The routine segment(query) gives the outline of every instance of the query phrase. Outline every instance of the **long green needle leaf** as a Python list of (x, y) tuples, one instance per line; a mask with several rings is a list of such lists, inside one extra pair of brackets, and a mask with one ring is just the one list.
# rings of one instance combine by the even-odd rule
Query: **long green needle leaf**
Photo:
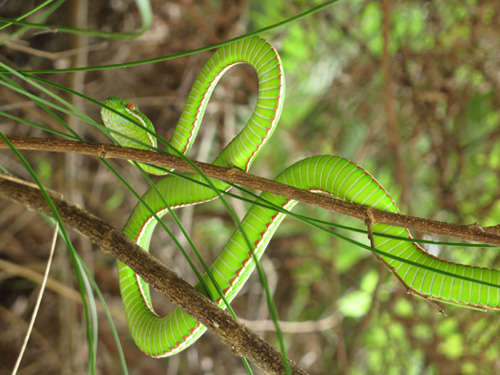
[[(126, 63), (104, 65), (88, 67), (80, 67), (60, 69), (38, 70), (24, 70), (20, 72), (27, 73), (39, 74), (52, 73), (62, 73), (82, 71), (94, 71), (127, 67), (139, 66), (142, 65), (167, 61), (208, 51), (230, 44), (236, 41), (248, 38), (276, 29), (314, 14), (338, 2), (340, 0), (330, 0), (295, 16), (266, 27), (260, 29), (225, 41), (189, 51), (166, 56), (143, 60), (134, 61)], [(3, 22), (12, 21), (8, 19)], [(2, 21), (1, 16), (0, 21)]]
[(11, 19), (4, 17), (0, 17), (0, 22), (6, 23), (2, 26), (0, 26), (0, 30), (13, 24), (24, 26), (29, 28), (43, 30), (51, 32), (68, 33), (114, 39), (131, 39), (139, 36), (151, 27), (152, 19), (152, 12), (149, 0), (135, 0), (141, 17), (142, 25), (137, 31), (129, 33), (117, 32), (107, 32), (96, 30), (91, 30), (65, 27), (61, 26), (53, 26), (44, 24), (22, 21), (19, 19)]
[(24, 166), (39, 187), (40, 191), (50, 208), (56, 220), (59, 224), (59, 230), (69, 250), (75, 269), (78, 283), (82, 297), (82, 303), (84, 310), (89, 348), (89, 374), (96, 374), (97, 333), (98, 327), (96, 306), (93, 294), (85, 274), (82, 270), (82, 263), (71, 241), (60, 216), (54, 203), (46, 191), (43, 185), (30, 165), (20, 152), (16, 149), (5, 135), (0, 130), (0, 137), (9, 147)]

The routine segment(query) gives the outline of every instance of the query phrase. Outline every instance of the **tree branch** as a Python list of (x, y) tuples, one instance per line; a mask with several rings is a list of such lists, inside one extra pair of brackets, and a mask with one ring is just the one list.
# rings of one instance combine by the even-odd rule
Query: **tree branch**
[[(500, 245), (500, 226), (482, 227), (476, 224), (468, 225), (453, 224), (444, 222), (388, 212), (332, 198), (322, 194), (300, 189), (268, 179), (246, 173), (236, 168), (226, 168), (195, 161), (194, 164), (207, 176), (220, 179), (227, 182), (268, 192), (305, 203), (318, 206), (363, 220), (367, 217), (369, 211), (374, 223), (379, 223), (405, 227), (424, 233), (440, 234), (471, 241), (494, 245)], [(94, 144), (63, 140), (34, 138), (8, 137), (17, 149), (57, 152), (70, 152), (110, 159), (117, 159), (132, 160), (149, 163), (182, 172), (197, 172), (194, 168), (182, 158), (156, 152), (116, 146), (107, 144)], [(0, 149), (7, 148), (6, 144), (0, 141)]]
[[(103, 252), (110, 254), (122, 262), (128, 265), (150, 285), (158, 291), (168, 297), (170, 301), (184, 310), (210, 329), (214, 333), (238, 356), (245, 356), (262, 369), (271, 374), (284, 374), (281, 354), (275, 349), (244, 326), (236, 321), (227, 313), (168, 268), (163, 265), (158, 259), (142, 249), (121, 232), (97, 217), (51, 194), (53, 200), (62, 219), (65, 223), (87, 237), (101, 248)], [(21, 180), (0, 174), (0, 197), (21, 204), (30, 209), (52, 216), (52, 212), (40, 191)], [(290, 360), (293, 374), (303, 375), (307, 373)]]

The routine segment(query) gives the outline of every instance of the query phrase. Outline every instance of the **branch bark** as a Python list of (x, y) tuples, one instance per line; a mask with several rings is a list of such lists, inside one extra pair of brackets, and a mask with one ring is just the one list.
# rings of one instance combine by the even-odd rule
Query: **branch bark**
[[(477, 224), (468, 225), (454, 224), (412, 216), (392, 213), (332, 198), (323, 194), (311, 192), (247, 173), (235, 168), (224, 168), (205, 163), (194, 161), (195, 165), (207, 176), (220, 179), (227, 182), (275, 194), (305, 203), (318, 206), (363, 220), (370, 215), (374, 223), (379, 223), (405, 227), (424, 233), (431, 233), (445, 235), (465, 240), (500, 246), (500, 225), (488, 227), (483, 227)], [(32, 150), (56, 152), (70, 152), (110, 159), (132, 160), (149, 163), (182, 172), (189, 172), (196, 173), (195, 169), (182, 158), (156, 152), (116, 146), (107, 144), (94, 144), (63, 140), (35, 138), (8, 137), (15, 147), (22, 150)], [(0, 149), (9, 147), (4, 143), (0, 141)]]
[[(64, 223), (86, 236), (104, 252), (127, 264), (150, 285), (210, 329), (224, 343), (229, 346), (234, 353), (241, 357), (245, 356), (264, 371), (271, 374), (285, 374), (281, 354), (274, 348), (244, 326), (236, 321), (227, 313), (168, 268), (164, 266), (161, 262), (149, 253), (144, 251), (121, 232), (102, 220), (88, 212), (50, 194)], [(0, 197), (20, 204), (30, 209), (52, 216), (52, 212), (39, 190), (20, 180), (0, 174)], [(308, 373), (290, 360), (290, 364), (293, 374), (303, 375)]]

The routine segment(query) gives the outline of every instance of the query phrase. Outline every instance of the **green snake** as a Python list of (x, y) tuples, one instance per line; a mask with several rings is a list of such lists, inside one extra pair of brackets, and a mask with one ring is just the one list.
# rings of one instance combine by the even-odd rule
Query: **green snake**
[[(258, 36), (231, 43), (217, 50), (203, 67), (193, 85), (170, 142), (173, 147), (185, 154), (189, 151), (196, 137), (210, 97), (216, 85), (225, 72), (233, 66), (242, 63), (250, 64), (256, 70), (258, 81), (258, 95), (254, 111), (243, 130), (228, 144), (214, 161), (214, 165), (239, 168), (247, 172), (261, 148), (271, 136), (279, 120), (283, 104), (285, 91), (285, 79), (279, 55), (269, 43)], [(406, 286), (420, 296), (462, 305), (490, 308), (500, 308), (500, 275), (498, 271), (448, 262), (428, 254), (417, 243), (374, 235), (374, 243), (377, 249), (409, 261), (409, 263), (386, 256), (379, 257)], [(148, 285), (125, 264), (118, 263), (119, 280), (125, 311), (132, 337), (143, 352), (153, 357), (164, 357), (176, 354), (193, 344), (207, 330), (204, 326), (179, 308), (163, 318), (156, 314), (151, 303)], [(344, 200), (392, 212), (399, 212), (396, 204), (380, 183), (365, 170), (352, 162), (343, 158), (325, 155), (306, 158), (289, 167), (277, 177), (277, 181), (303, 189), (322, 192)], [(114, 131), (111, 137), (120, 145), (144, 149), (158, 146), (152, 122), (134, 105), (122, 99), (113, 97), (107, 99), (103, 108), (101, 114), (105, 126)], [(255, 268), (254, 260), (240, 231), (235, 231), (220, 254), (209, 269), (229, 302), (235, 297)], [(163, 197), (159, 197), (157, 190), (150, 188), (143, 197), (143, 201), (160, 217), (168, 212), (165, 201), (172, 209), (214, 200), (218, 196), (212, 189), (173, 175), (167, 175), (156, 184)], [(253, 251), (257, 259), (261, 257), (266, 247), (285, 215), (278, 211), (253, 204), (242, 221), (243, 228), (254, 247)], [(130, 216), (123, 231), (147, 252), (157, 221), (144, 204), (139, 203)], [(374, 223), (372, 232), (411, 238), (409, 231), (405, 228)], [(297, 202), (264, 192), (261, 197), (280, 207), (290, 210)], [(210, 278), (202, 275), (211, 297), (221, 308), (226, 307)], [(140, 164), (148, 173), (165, 174), (162, 170), (150, 165)], [(223, 181), (213, 180), (219, 190), (226, 190), (231, 187)], [(192, 179), (204, 181), (199, 175), (189, 174)], [(139, 127), (127, 117), (143, 126)]]

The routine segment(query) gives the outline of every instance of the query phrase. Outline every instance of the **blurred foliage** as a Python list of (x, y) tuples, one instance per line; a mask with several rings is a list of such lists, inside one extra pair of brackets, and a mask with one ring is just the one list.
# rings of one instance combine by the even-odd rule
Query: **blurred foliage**
[[(500, 224), (500, 75), (500, 3), (496, 0), (391, 0), (390, 12), (391, 99), (384, 94), (383, 49), (384, 8), (380, 1), (347, 0), (307, 19), (265, 35), (280, 52), (287, 78), (286, 104), (278, 130), (256, 161), (252, 173), (273, 177), (295, 161), (314, 154), (337, 154), (357, 162), (378, 178), (406, 213), (450, 222), (495, 225)], [(339, 318), (335, 327), (311, 333), (288, 333), (289, 356), (314, 374), (494, 374), (500, 372), (499, 323), (494, 312), (486, 313), (444, 305), (448, 317), (440, 316), (431, 304), (407, 293), (397, 280), (368, 253), (291, 219), (285, 221), (270, 245), (265, 264), (282, 320), (317, 320), (332, 314)], [(196, 48), (277, 22), (321, 2), (308, 0), (278, 1), (155, 1), (151, 2), (155, 13), (153, 28), (138, 41), (111, 42), (106, 48), (90, 52), (88, 66), (150, 58)], [(192, 81), (208, 55), (201, 55), (139, 68), (87, 73), (83, 91), (98, 99), (117, 94), (133, 99), (152, 119), (163, 136), (171, 133)], [(127, 327), (119, 322), (129, 366), (137, 372), (243, 374), (240, 363), (210, 335), (174, 359), (156, 361), (143, 357), (129, 341)], [(79, 164), (77, 189), (86, 208), (120, 227), (135, 201), (96, 161), (85, 157)], [(210, 148), (217, 150), (228, 140), (222, 134), (248, 115), (256, 85), (251, 71), (242, 69), (225, 77), (210, 105), (206, 122), (217, 129)], [(2, 201), (4, 250), (2, 256), (22, 265), (42, 263), (50, 234), (33, 216)], [(210, 260), (217, 254), (234, 227), (219, 203), (202, 205), (183, 219), (192, 226), (193, 238)], [(90, 27), (131, 28), (139, 23), (134, 6), (126, 2), (90, 2)], [(54, 297), (40, 314), (40, 332), (45, 333), (32, 342), (32, 361), (40, 349), (48, 350), (47, 360), (62, 357), (56, 344), (65, 327), (52, 315), (58, 300)], [(441, 257), (459, 262), (500, 268), (498, 250), (447, 248), (436, 246), (432, 249)], [(262, 290), (254, 276), (234, 305), (239, 315), (248, 319), (268, 318)], [(34, 285), (19, 282), (19, 277), (1, 279), (2, 306), (13, 311), (29, 304)], [(47, 186), (63, 191), (65, 187), (61, 158), (51, 155), (29, 154)], [(65, 56), (51, 61), (3, 46), (0, 55), (18, 68), (55, 68), (73, 63)], [(392, 99), (396, 112), (398, 145), (409, 184), (405, 187), (398, 178), (394, 153), (390, 143), (384, 103)], [(98, 259), (87, 256), (110, 302), (121, 308), (112, 264)], [(163, 232), (156, 234), (152, 244), (156, 254), (189, 280), (194, 280)], [(32, 33), (23, 36), (34, 49), (59, 51), (70, 48), (67, 36)], [(350, 218), (335, 216), (315, 208), (300, 206), (298, 212), (362, 228), (362, 224)], [(47, 136), (39, 131), (2, 118), (1, 129), (10, 135)], [(19, 116), (42, 121), (46, 119), (28, 104), (5, 109)], [(120, 170), (139, 190), (145, 188), (141, 178), (123, 162)], [(100, 345), (107, 354), (100, 365), (112, 374), (115, 364), (111, 345)], [(0, 163), (17, 175), (25, 176), (23, 169), (11, 161), (10, 156), (2, 152)], [(0, 102), (9, 106), (25, 100), (0, 89)], [(83, 134), (91, 141), (106, 141), (96, 129), (85, 128)], [(0, 348), (4, 358), (11, 358), (13, 348), (2, 338)], [(15, 16), (21, 12), (9, 2), (5, 16)], [(86, 104), (85, 111), (97, 118), (97, 108)], [(67, 77), (52, 74), (51, 79), (68, 84)], [(60, 23), (65, 18), (53, 16), (47, 23)], [(158, 300), (159, 310), (167, 309), (165, 301)], [(404, 188), (409, 199), (399, 203)], [(26, 228), (14, 218), (24, 216)], [(365, 242), (363, 234), (349, 234)], [(79, 323), (78, 308), (72, 319)]]
[[(392, 1), (389, 51), (391, 56), (392, 90), (399, 129), (399, 141), (410, 183), (410, 202), (402, 202), (403, 209), (417, 215), (455, 222), (495, 225), (500, 222), (499, 183), (499, 96), (500, 39), (494, 29), (500, 25), (500, 4), (494, 1)], [(287, 97), (280, 133), (285, 128), (298, 152), (297, 158), (319, 153), (335, 153), (357, 161), (375, 174), (398, 201), (402, 187), (396, 179), (394, 159), (388, 139), (385, 121), (382, 66), (383, 50), (383, 6), (379, 1), (355, 1), (341, 4), (313, 21), (301, 23), (276, 33), (281, 44), (279, 48), (287, 74)], [(418, 299), (405, 297), (402, 289), (391, 276), (380, 277), (375, 264), (364, 252), (333, 240), (323, 233), (309, 235), (308, 249), (298, 249), (301, 256), (312, 249), (326, 259), (334, 261), (336, 272), (318, 273), (317, 260), (303, 262), (297, 268), (303, 276), (296, 282), (305, 297), (297, 295), (295, 299), (303, 300), (304, 311), (300, 313), (295, 302), (292, 319), (310, 319), (311, 290), (321, 290), (325, 299), (332, 298), (331, 289), (339, 293), (322, 315), (337, 309), (344, 317), (341, 329), (335, 330), (338, 350), (346, 350), (348, 362), (334, 361), (335, 373), (412, 373), (417, 374), (496, 373), (499, 367), (498, 356), (499, 347), (492, 336), (476, 344), (495, 319), (495, 313), (486, 314), (444, 306), (449, 316), (445, 319), (436, 314), (432, 307)], [(498, 251), (447, 249), (436, 247), (440, 256), (459, 262), (499, 267)], [(256, 27), (267, 24), (277, 11), (284, 15), (287, 7), (269, 2), (256, 5), (252, 14)], [(381, 282), (378, 300), (370, 300), (377, 282)], [(463, 328), (479, 324), (471, 335)], [(330, 368), (330, 362), (325, 358), (322, 372)], [(313, 209), (303, 209), (309, 214), (322, 216)], [(328, 277), (336, 287), (328, 286)]]

